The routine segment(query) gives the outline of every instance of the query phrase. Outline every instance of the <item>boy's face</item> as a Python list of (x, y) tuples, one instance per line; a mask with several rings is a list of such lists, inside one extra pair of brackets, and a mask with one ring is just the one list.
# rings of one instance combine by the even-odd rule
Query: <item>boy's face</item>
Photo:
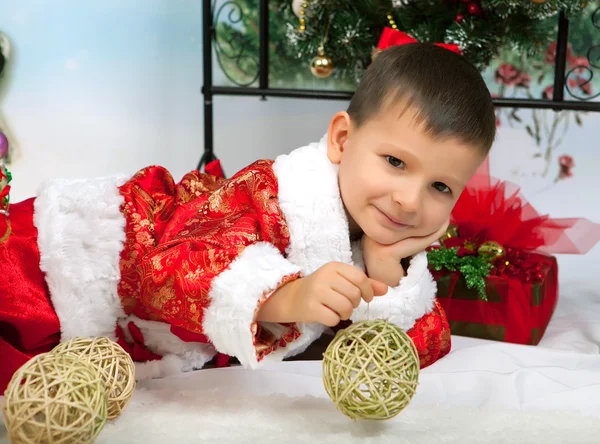
[(439, 229), (448, 219), (451, 211), (467, 182), (485, 158), (478, 149), (454, 139), (435, 139), (425, 132), (424, 124), (416, 123), (414, 110), (390, 107), (358, 128), (353, 125), (348, 115), (344, 111), (335, 115), (330, 124), (328, 136), (328, 158), (334, 163), (339, 165), (339, 184), (341, 196), (350, 220), (351, 234), (363, 232), (375, 241), (382, 244), (392, 244), (407, 238), (430, 235)]

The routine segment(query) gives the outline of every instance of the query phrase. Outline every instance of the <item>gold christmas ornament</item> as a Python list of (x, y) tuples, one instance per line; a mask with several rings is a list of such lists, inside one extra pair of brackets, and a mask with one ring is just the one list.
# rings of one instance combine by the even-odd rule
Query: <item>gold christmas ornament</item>
[(477, 249), (479, 256), (483, 257), (484, 259), (492, 261), (500, 258), (504, 256), (505, 252), (504, 247), (498, 243), (494, 241), (486, 241)]
[(94, 366), (103, 380), (107, 395), (108, 407), (107, 419), (113, 419), (119, 416), (131, 399), (136, 385), (134, 364), (129, 354), (124, 351), (118, 344), (106, 337), (86, 338), (80, 337), (60, 344), (53, 349), (51, 353), (60, 354), (70, 354)]
[(107, 401), (103, 381), (93, 366), (70, 355), (59, 355), (52, 353), (46, 353), (37, 356), (27, 362), (13, 375), (4, 394), (3, 414), (10, 442), (15, 444), (22, 443), (92, 443), (102, 429), (107, 418)]
[(446, 233), (439, 239), (440, 243), (450, 238), (457, 237), (458, 237), (458, 229), (456, 225), (452, 224), (450, 224), (446, 230)]
[(310, 70), (315, 77), (322, 78), (327, 78), (332, 74), (333, 70), (333, 64), (332, 60), (326, 56), (323, 46), (318, 49), (318, 55), (312, 59), (310, 66)]
[(418, 355), (414, 343), (402, 329), (384, 320), (358, 321), (345, 329), (339, 331), (324, 353), (322, 367), (323, 382), (327, 393), (334, 402), (338, 410), (352, 419), (384, 420), (396, 416), (410, 403), (416, 391), (420, 367)]

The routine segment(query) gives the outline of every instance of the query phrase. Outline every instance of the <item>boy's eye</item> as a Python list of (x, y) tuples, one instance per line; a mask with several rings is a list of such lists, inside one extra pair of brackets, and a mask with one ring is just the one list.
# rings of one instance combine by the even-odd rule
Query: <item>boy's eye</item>
[(392, 166), (396, 168), (404, 168), (404, 162), (392, 156), (386, 156), (386, 159), (388, 163)]
[(451, 191), (449, 187), (443, 183), (441, 182), (435, 182), (433, 185), (434, 188), (440, 192), (445, 193), (450, 193)]

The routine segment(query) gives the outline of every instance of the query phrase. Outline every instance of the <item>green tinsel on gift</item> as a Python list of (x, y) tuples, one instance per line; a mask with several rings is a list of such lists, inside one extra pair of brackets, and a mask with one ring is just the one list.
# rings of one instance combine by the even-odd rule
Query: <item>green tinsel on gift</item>
[(429, 265), (437, 271), (444, 269), (450, 271), (459, 271), (465, 280), (467, 288), (476, 290), (483, 300), (487, 302), (486, 285), (486, 279), (489, 275), (489, 272), (493, 266), (483, 258), (479, 256), (458, 256), (458, 247), (446, 248), (442, 246), (431, 250), (427, 254)]

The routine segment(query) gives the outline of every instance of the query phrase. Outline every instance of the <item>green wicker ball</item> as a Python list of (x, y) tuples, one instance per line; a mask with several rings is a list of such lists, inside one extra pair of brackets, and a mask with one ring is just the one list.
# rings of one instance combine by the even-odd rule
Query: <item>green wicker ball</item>
[(358, 321), (345, 329), (339, 331), (324, 353), (322, 368), (324, 387), (340, 412), (353, 419), (385, 420), (396, 416), (410, 403), (416, 391), (420, 368), (418, 355), (414, 343), (404, 331), (395, 325), (384, 320)]

